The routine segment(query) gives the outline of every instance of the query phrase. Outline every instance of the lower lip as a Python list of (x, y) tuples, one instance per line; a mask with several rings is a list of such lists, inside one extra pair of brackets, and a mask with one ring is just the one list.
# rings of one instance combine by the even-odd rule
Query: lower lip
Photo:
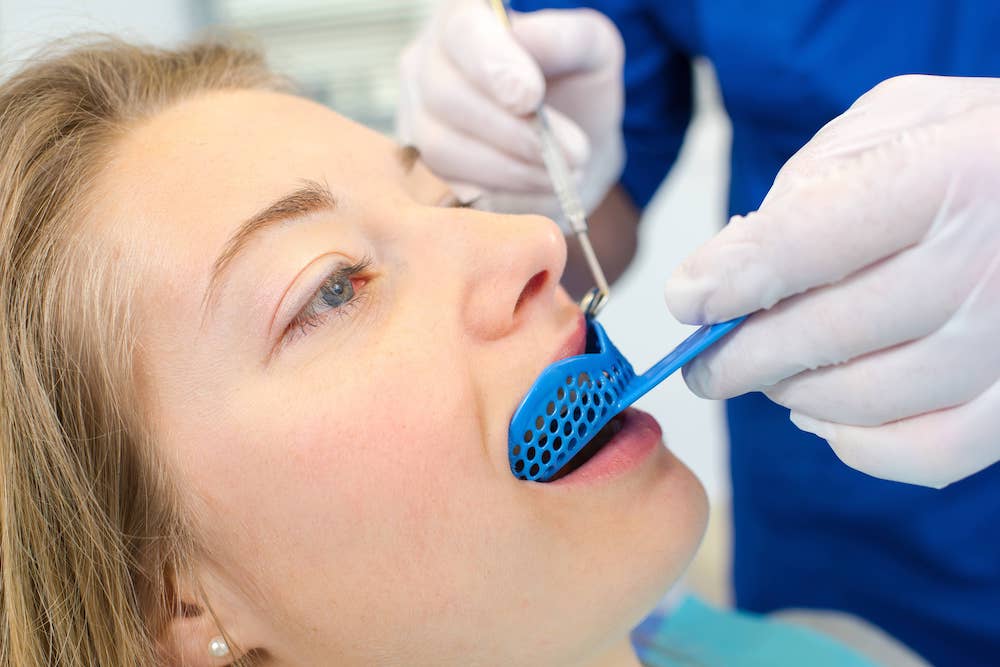
[(551, 483), (553, 485), (571, 485), (583, 483), (590, 483), (619, 476), (641, 465), (651, 454), (659, 448), (662, 441), (662, 430), (656, 419), (647, 413), (634, 408), (628, 408), (622, 414), (623, 419), (622, 430), (588, 461), (575, 471)]

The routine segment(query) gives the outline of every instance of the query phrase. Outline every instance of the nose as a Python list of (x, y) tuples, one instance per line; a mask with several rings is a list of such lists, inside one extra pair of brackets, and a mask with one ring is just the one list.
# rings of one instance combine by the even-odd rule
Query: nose
[(534, 312), (553, 307), (557, 287), (564, 271), (566, 260), (566, 243), (560, 228), (546, 217), (526, 215), (501, 215), (469, 210), (463, 224), (466, 232), (462, 250), (463, 294), (461, 302), (461, 314), (467, 333), (483, 340), (496, 340), (514, 331)]

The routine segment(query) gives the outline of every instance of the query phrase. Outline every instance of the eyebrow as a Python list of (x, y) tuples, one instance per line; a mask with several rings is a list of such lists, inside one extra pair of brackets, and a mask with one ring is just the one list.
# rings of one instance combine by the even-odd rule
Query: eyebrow
[(213, 265), (209, 282), (203, 302), (203, 309), (210, 304), (228, 267), (234, 260), (259, 233), (268, 228), (322, 210), (335, 210), (336, 201), (327, 185), (307, 180), (302, 186), (276, 200), (243, 222), (229, 239)]
[[(242, 223), (226, 243), (222, 251), (214, 263), (203, 301), (203, 317), (212, 301), (226, 271), (235, 258), (242, 252), (255, 236), (265, 229), (322, 210), (335, 210), (336, 200), (327, 185), (311, 180), (304, 180), (302, 186), (278, 199)], [(404, 145), (395, 150), (395, 157), (406, 174), (410, 173), (420, 158), (420, 150), (411, 145)]]

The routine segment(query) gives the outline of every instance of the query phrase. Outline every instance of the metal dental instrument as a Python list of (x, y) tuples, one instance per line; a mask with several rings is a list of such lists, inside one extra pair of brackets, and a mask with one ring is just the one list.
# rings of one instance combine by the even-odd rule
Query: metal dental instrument
[[(589, 291), (580, 301), (580, 306), (588, 318), (595, 318), (609, 300), (609, 285), (589, 238), (586, 214), (568, 166), (557, 144), (549, 122), (546, 108), (542, 105), (537, 109), (532, 118), (541, 142), (541, 154), (562, 212), (571, 230), (577, 238), (596, 286)], [(504, 0), (489, 0), (491, 7), (502, 24), (510, 31), (511, 27)]]

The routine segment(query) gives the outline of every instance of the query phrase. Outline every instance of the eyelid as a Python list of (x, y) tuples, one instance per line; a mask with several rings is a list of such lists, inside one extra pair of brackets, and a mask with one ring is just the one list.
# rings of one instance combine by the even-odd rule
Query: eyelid
[[(372, 258), (367, 255), (360, 260), (350, 265), (341, 265), (324, 273), (324, 279), (287, 325), (282, 334), (281, 346), (285, 346), (305, 335), (310, 330), (325, 324), (328, 318), (333, 317), (347, 318), (354, 314), (355, 310), (362, 306), (368, 294), (365, 289), (371, 279), (362, 277), (372, 264)], [(322, 300), (322, 292), (333, 278), (349, 280), (352, 286), (352, 297), (340, 305), (328, 307), (316, 312), (312, 312), (317, 301)]]
[(355, 310), (361, 307), (369, 296), (365, 289), (366, 282), (355, 289), (355, 293), (351, 299), (338, 306), (326, 309), (321, 312), (303, 317), (297, 317), (288, 326), (283, 334), (280, 346), (284, 346), (295, 343), (299, 339), (308, 335), (308, 331), (325, 325), (328, 318), (334, 317), (344, 319), (351, 317), (355, 314)]
[(268, 338), (271, 342), (271, 348), (267, 356), (268, 361), (278, 353), (283, 345), (288, 328), (315, 297), (322, 285), (336, 272), (356, 263), (353, 259), (340, 252), (328, 252), (310, 261), (292, 280), (282, 295), (268, 327)]
[[(371, 257), (366, 257), (361, 260), (352, 264), (338, 267), (327, 272), (323, 281), (313, 292), (311, 297), (299, 310), (286, 329), (311, 325), (313, 320), (318, 317), (322, 317), (321, 313), (307, 313), (321, 297), (322, 291), (333, 278), (346, 278), (351, 282), (353, 291), (355, 282), (360, 282), (359, 276), (371, 266)], [(342, 305), (324, 309), (324, 313), (341, 309), (356, 300), (360, 295), (356, 290), (351, 299)]]

